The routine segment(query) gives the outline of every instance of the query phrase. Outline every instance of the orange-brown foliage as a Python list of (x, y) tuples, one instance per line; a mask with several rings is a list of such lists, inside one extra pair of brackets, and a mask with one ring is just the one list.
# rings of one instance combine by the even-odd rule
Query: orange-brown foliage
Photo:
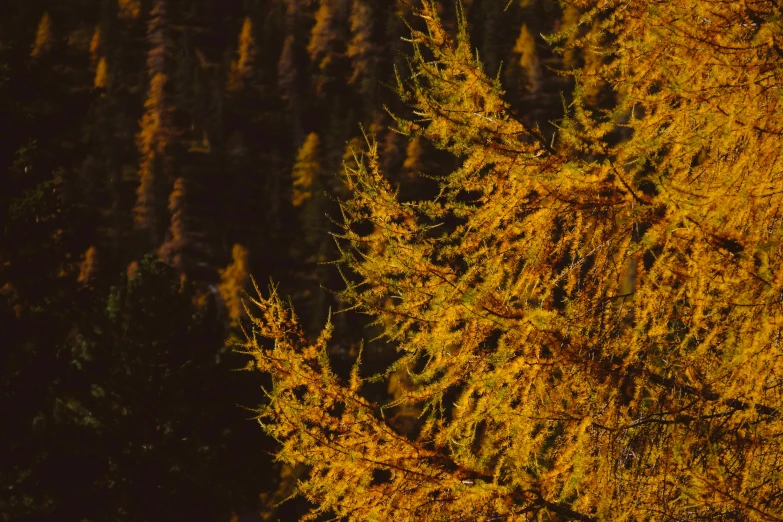
[(48, 12), (44, 12), (39, 22), (34, 43), (30, 52), (30, 56), (34, 58), (39, 57), (47, 53), (51, 48), (53, 43), (53, 39), (51, 27), (51, 20)]

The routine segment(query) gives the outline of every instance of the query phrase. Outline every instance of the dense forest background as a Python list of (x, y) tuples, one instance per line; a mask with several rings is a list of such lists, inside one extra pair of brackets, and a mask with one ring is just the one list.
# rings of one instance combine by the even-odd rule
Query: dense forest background
[[(406, 3), (382, 0), (7, 0), (0, 3), (0, 416), (0, 520), (289, 520), (304, 512), (301, 500), (277, 505), (290, 494), (298, 470), (282, 467), (270, 458), (274, 445), (253, 420), (253, 407), (263, 399), (262, 380), (255, 372), (241, 372), (249, 358), (232, 350), (232, 340), (242, 338), (242, 297), (252, 274), (263, 286), (271, 277), (306, 315), (303, 320), (315, 333), (341, 304), (329, 289), (341, 289), (340, 272), (329, 263), (340, 257), (331, 236), (339, 198), (346, 196), (337, 174), (363, 144), (362, 129), (378, 138), (385, 175), (410, 199), (432, 192), (429, 177), (453, 170), (456, 160), (421, 140), (397, 133), (392, 114), (411, 116), (397, 94), (396, 82), (410, 74), (406, 63), (408, 23), (417, 23)], [(550, 133), (572, 87), (566, 70), (601, 60), (597, 56), (552, 55), (541, 36), (577, 20), (549, 0), (463, 0), (472, 41), (490, 76), (500, 75), (509, 103), (523, 120)], [(360, 341), (375, 337), (364, 319), (349, 312), (333, 316), (341, 341), (331, 354), (336, 364), (353, 362)], [(363, 357), (380, 368), (394, 357), (381, 343), (368, 343)], [(448, 0), (441, 4), (445, 24), (454, 24), (456, 5)]]

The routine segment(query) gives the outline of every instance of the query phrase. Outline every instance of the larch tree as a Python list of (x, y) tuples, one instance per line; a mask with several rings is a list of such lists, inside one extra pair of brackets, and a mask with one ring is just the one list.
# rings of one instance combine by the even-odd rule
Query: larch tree
[(51, 19), (48, 12), (44, 12), (40, 20), (37, 28), (35, 40), (30, 53), (30, 57), (35, 58), (45, 55), (51, 48), (53, 44), (53, 37), (51, 27)]
[(102, 39), (102, 35), (100, 25), (96, 25), (93, 31), (89, 46), (89, 52), (90, 62), (91, 66), (96, 67), (99, 59), (103, 56), (101, 55)]
[[(326, 514), (350, 520), (782, 520), (783, 334), (783, 114), (779, 107), (783, 71), (783, 19), (777, 2), (578, 0), (579, 23), (550, 39), (563, 53), (588, 47), (601, 61), (591, 64), (592, 86), (604, 81), (614, 92), (613, 107), (597, 106), (593, 91), (578, 82), (554, 140), (511, 115), (498, 81), (486, 75), (468, 38), (462, 14), (454, 37), (442, 28), (435, 5), (426, 1), (416, 12), (425, 29), (412, 29), (411, 79), (399, 87), (416, 120), (397, 119), (400, 131), (453, 154), (461, 166), (436, 180), (440, 190), (429, 200), (404, 201), (382, 172), (373, 139), (343, 176), (350, 195), (341, 205), (343, 229), (337, 236), (346, 288), (341, 299), (372, 317), (400, 358), (383, 373), (364, 376), (361, 354), (347, 376), (330, 367), (330, 323), (314, 342), (305, 336), (294, 312), (272, 288), (249, 306), (252, 323), (244, 349), (255, 357), (252, 367), (272, 375), (272, 384), (257, 419), (281, 443), (278, 458), (290, 466), (308, 465), (297, 491), (315, 504), (310, 519)], [(369, 392), (378, 381), (389, 383), (394, 398), (384, 405)], [(398, 411), (420, 411), (415, 424), (404, 429), (391, 422)]]
[(540, 88), (540, 78), (541, 74), (539, 61), (537, 56), (535, 47), (536, 43), (527, 26), (523, 24), (514, 48), (514, 52), (518, 57), (518, 64), (524, 74), (525, 85), (528, 90), (534, 92)]
[(140, 129), (137, 135), (137, 147), (140, 155), (139, 176), (139, 183), (134, 211), (134, 220), (137, 228), (148, 232), (153, 242), (157, 243), (160, 239), (160, 230), (165, 210), (160, 201), (164, 197), (161, 188), (166, 184), (170, 169), (168, 153), (168, 148), (172, 133), (171, 108), (167, 99), (167, 90), (168, 78), (166, 64), (169, 51), (168, 37), (166, 33), (166, 0), (155, 0), (147, 27), (147, 42), (149, 47), (146, 61), (149, 85), (144, 106), (145, 111), (140, 122)]
[(310, 39), (307, 48), (311, 61), (318, 66), (319, 69), (325, 69), (331, 62), (333, 58), (333, 48), (338, 35), (335, 29), (336, 22), (335, 4), (334, 0), (319, 0), (317, 4), (318, 8), (315, 14), (315, 21), (311, 31)]
[(253, 35), (253, 26), (252, 21), (249, 17), (245, 17), (242, 26), (238, 39), (237, 58), (231, 62), (227, 83), (227, 91), (234, 92), (241, 90), (252, 73), (255, 61), (256, 47)]
[(181, 270), (184, 269), (183, 256), (190, 245), (189, 229), (187, 221), (187, 188), (185, 180), (181, 177), (175, 180), (173, 188), (169, 198), (168, 208), (170, 215), (170, 226), (165, 240), (158, 250), (158, 254), (161, 260)]
[(235, 326), (239, 325), (240, 319), (244, 315), (244, 311), (241, 300), (246, 286), (249, 282), (249, 254), (247, 249), (243, 246), (239, 244), (235, 244), (232, 249), (232, 263), (224, 269), (220, 270), (220, 282), (218, 289), (221, 296), (231, 325)]
[(94, 280), (99, 269), (99, 257), (97, 249), (95, 246), (90, 246), (85, 252), (81, 260), (79, 273), (77, 278), (77, 282), (84, 286), (89, 286)]
[(292, 203), (294, 207), (302, 207), (313, 195), (313, 186), (316, 185), (321, 167), (320, 154), (320, 140), (317, 133), (310, 132), (298, 151), (296, 161), (292, 170)]
[(293, 94), (296, 88), (296, 70), (294, 53), (295, 40), (292, 35), (287, 35), (284, 41), (278, 64), (278, 88), (280, 92), (281, 98), (287, 101), (294, 98)]
[(346, 0), (317, 0), (318, 8), (314, 14), (315, 20), (310, 33), (307, 49), (311, 62), (318, 72), (315, 87), (316, 92), (320, 97), (326, 93), (326, 87), (333, 79), (334, 71), (338, 61), (344, 54), (343, 46), (346, 39), (346, 29), (344, 25), (345, 18), (344, 14), (347, 9)]
[(126, 20), (135, 20), (139, 18), (141, 11), (141, 0), (118, 0), (117, 6), (119, 17)]
[(358, 89), (361, 94), (368, 95), (374, 91), (374, 75), (380, 50), (373, 42), (374, 13), (371, 4), (365, 0), (352, 0), (350, 10), (349, 22), (351, 37), (346, 50), (347, 57), (351, 60), (352, 68), (351, 76), (347, 83), (352, 84), (358, 84)]
[(300, 222), (302, 229), (304, 242), (312, 246), (319, 245), (323, 238), (323, 216), (325, 204), (324, 185), (322, 181), (324, 167), (322, 153), (323, 146), (317, 133), (310, 132), (300, 147), (292, 171), (292, 205), (297, 208)]
[(412, 179), (421, 174), (424, 170), (424, 160), (425, 152), (422, 141), (422, 138), (418, 137), (410, 140), (406, 148), (406, 156), (402, 165), (402, 169), (408, 177)]
[(106, 87), (108, 80), (108, 66), (105, 57), (100, 57), (96, 66), (93, 84), (96, 88), (102, 89)]

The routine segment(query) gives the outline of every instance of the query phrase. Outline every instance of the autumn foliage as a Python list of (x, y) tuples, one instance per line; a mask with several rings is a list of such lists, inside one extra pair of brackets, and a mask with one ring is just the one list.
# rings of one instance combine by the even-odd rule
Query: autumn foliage
[[(307, 465), (310, 472), (299, 480), (298, 493), (313, 502), (312, 518), (324, 513), (357, 520), (783, 520), (781, 353), (783, 270), (782, 114), (779, 107), (783, 65), (781, 13), (776, 2), (666, 2), (581, 0), (569, 7), (574, 22), (548, 38), (553, 46), (574, 65), (562, 71), (577, 81), (553, 140), (509, 111), (501, 85), (482, 69), (460, 13), (455, 35), (443, 28), (434, 5), (424, 1), (412, 30), (411, 80), (400, 84), (400, 92), (416, 119), (398, 118), (399, 131), (458, 157), (460, 168), (436, 179), (439, 191), (429, 199), (406, 201), (383, 172), (373, 138), (343, 175), (350, 196), (341, 203), (343, 229), (337, 237), (346, 284), (342, 300), (374, 319), (400, 357), (384, 373), (366, 376), (361, 354), (349, 374), (339, 375), (330, 362), (331, 324), (312, 342), (304, 333), (292, 309), (275, 292), (253, 300), (246, 350), (255, 356), (255, 367), (273, 378), (258, 420), (281, 444), (277, 458), (290, 465)], [(530, 88), (538, 88), (530, 33), (523, 29), (516, 49)], [(398, 379), (401, 370), (409, 377), (390, 403), (377, 402), (369, 392), (374, 383)], [(404, 430), (390, 422), (396, 407), (419, 412), (417, 422)]]

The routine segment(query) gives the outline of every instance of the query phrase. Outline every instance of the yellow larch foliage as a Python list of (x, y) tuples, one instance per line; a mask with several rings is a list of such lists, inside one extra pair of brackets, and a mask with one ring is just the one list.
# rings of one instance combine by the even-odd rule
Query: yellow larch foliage
[(98, 252), (95, 246), (90, 246), (84, 254), (80, 266), (79, 274), (76, 281), (87, 287), (93, 280), (98, 270)]
[(151, 79), (145, 107), (145, 112), (140, 122), (140, 129), (137, 135), (137, 145), (141, 157), (139, 170), (140, 184), (137, 190), (137, 201), (134, 209), (135, 219), (138, 226), (144, 229), (155, 229), (155, 210), (156, 192), (155, 185), (156, 167), (164, 155), (169, 137), (169, 129), (167, 123), (169, 110), (164, 100), (164, 90), (168, 80), (165, 74), (157, 73)]
[(422, 139), (419, 137), (415, 137), (409, 141), (406, 147), (406, 155), (402, 166), (408, 177), (412, 178), (422, 173), (424, 169), (424, 149), (422, 143)]
[(514, 47), (514, 51), (519, 57), (519, 65), (524, 72), (528, 89), (532, 92), (537, 91), (540, 86), (540, 65), (536, 51), (536, 43), (534, 38), (529, 31), (527, 25), (523, 24), (521, 27), (520, 33)]
[(126, 270), (126, 275), (128, 279), (132, 279), (137, 273), (139, 269), (139, 265), (138, 261), (132, 261), (127, 265)]
[(237, 58), (232, 61), (227, 82), (227, 91), (232, 92), (240, 90), (252, 72), (256, 53), (252, 22), (249, 17), (245, 17), (238, 40)]
[(139, 173), (140, 181), (137, 191), (137, 199), (134, 209), (134, 220), (137, 227), (149, 231), (155, 241), (160, 241), (158, 230), (163, 228), (158, 218), (157, 202), (162, 195), (158, 194), (158, 187), (168, 174), (168, 158), (167, 149), (172, 133), (171, 112), (166, 93), (168, 78), (166, 71), (166, 59), (168, 42), (166, 32), (166, 2), (162, 0), (155, 0), (147, 28), (147, 39), (149, 47), (147, 55), (147, 67), (150, 80), (144, 107), (145, 111), (140, 121), (140, 128), (135, 139), (140, 157)]
[(90, 63), (95, 67), (99, 59), (101, 43), (102, 39), (100, 26), (96, 26), (90, 41), (89, 48)]
[(140, 16), (141, 10), (141, 0), (118, 0), (118, 13), (121, 19), (130, 20), (136, 20)]
[(101, 57), (98, 62), (95, 73), (94, 78), (94, 86), (97, 88), (105, 88), (107, 83), (108, 77), (108, 69), (106, 59), (103, 57)]
[(357, 156), (360, 155), (364, 145), (364, 140), (359, 137), (355, 137), (346, 143), (342, 158), (344, 167), (349, 168), (356, 168), (358, 165), (357, 160)]
[(168, 110), (165, 98), (165, 91), (168, 81), (167, 75), (157, 72), (150, 80), (147, 98), (144, 104), (145, 112), (140, 123), (140, 131), (138, 137), (138, 147), (142, 156), (149, 156), (156, 153), (163, 153), (169, 138), (165, 123)]
[[(582, 91), (585, 97), (591, 104), (595, 104), (601, 91), (605, 84), (603, 71), (604, 55), (607, 51), (603, 48), (599, 42), (593, 41), (581, 48), (582, 54), (583, 64), (580, 70), (579, 79)], [(594, 24), (590, 33), (599, 39), (602, 35), (597, 23)]]
[(159, 247), (158, 254), (161, 260), (179, 269), (183, 268), (182, 260), (183, 250), (187, 247), (189, 242), (186, 218), (186, 184), (184, 178), (180, 177), (175, 180), (168, 202), (168, 208), (170, 215), (170, 223), (168, 233), (165, 242)]
[(277, 73), (277, 82), (280, 95), (283, 100), (291, 101), (296, 90), (297, 73), (295, 65), (294, 52), (295, 41), (293, 36), (289, 35), (285, 38), (278, 62)]
[(17, 290), (15, 286), (10, 283), (5, 283), (0, 289), (0, 295), (5, 301), (8, 307), (13, 311), (16, 318), (21, 319), (24, 313), (25, 308)]
[(351, 38), (347, 46), (346, 54), (351, 60), (353, 68), (351, 76), (348, 83), (352, 84), (357, 82), (371, 73), (372, 63), (378, 51), (372, 41), (373, 21), (373, 10), (369, 3), (364, 0), (352, 0), (349, 21)]
[(31, 57), (36, 58), (46, 54), (51, 48), (53, 44), (53, 39), (50, 16), (48, 12), (44, 12), (40, 20), (37, 28), (35, 40), (30, 53)]
[(147, 34), (146, 38), (148, 47), (146, 63), (148, 76), (152, 76), (159, 73), (165, 73), (166, 69), (167, 58), (169, 51), (169, 39), (167, 33), (168, 28), (167, 17), (167, 0), (155, 0), (150, 13), (150, 18), (147, 24)]
[(244, 307), (242, 303), (242, 299), (244, 295), (246, 286), (249, 281), (249, 254), (247, 249), (243, 246), (239, 244), (234, 244), (232, 251), (232, 263), (227, 267), (219, 272), (221, 280), (218, 289), (225, 305), (231, 325), (238, 326), (241, 318), (244, 314)]
[(579, 10), (574, 6), (570, 4), (563, 9), (561, 20), (561, 33), (564, 39), (564, 43), (561, 47), (561, 51), (563, 56), (562, 61), (564, 67), (569, 71), (577, 66), (577, 50), (574, 45), (579, 35), (579, 22), (581, 14)]
[(323, 70), (327, 68), (333, 59), (332, 52), (332, 47), (337, 36), (335, 33), (334, 23), (335, 24), (334, 14), (331, 4), (331, 0), (318, 0), (318, 8), (315, 14), (315, 22), (312, 28), (310, 38), (307, 47), (308, 52), (313, 63), (318, 64), (319, 69)]
[(308, 135), (299, 150), (297, 156), (292, 172), (292, 203), (294, 207), (301, 207), (312, 195), (312, 188), (321, 168), (320, 165), (319, 153), (320, 141), (317, 133), (312, 132)]
[[(344, 229), (338, 237), (346, 286), (341, 299), (372, 318), (400, 357), (387, 371), (368, 380), (359, 356), (349, 376), (338, 375), (330, 366), (331, 323), (311, 342), (274, 287), (254, 301), (253, 325), (244, 347), (255, 356), (254, 367), (271, 375), (273, 385), (257, 415), (265, 430), (280, 442), (279, 460), (310, 467), (297, 492), (316, 504), (308, 519), (328, 512), (336, 518), (364, 520), (782, 520), (783, 404), (783, 190), (783, 115), (777, 90), (783, 82), (783, 20), (776, 2), (733, 3), (716, 0), (628, 1), (574, 0), (585, 34), (558, 34), (550, 40), (599, 57), (584, 72), (620, 96), (600, 100), (578, 83), (552, 140), (512, 115), (499, 82), (486, 76), (468, 37), (465, 17), (458, 11), (456, 36), (443, 29), (435, 3), (426, 1), (416, 10), (422, 29), (412, 29), (412, 77), (399, 88), (417, 120), (398, 119), (399, 131), (425, 139), (460, 162), (455, 172), (437, 178), (438, 195), (421, 201), (401, 201), (396, 187), (381, 173), (376, 143), (369, 137), (364, 154), (343, 175), (350, 197), (340, 203)], [(385, 378), (397, 407), (419, 408), (421, 417), (403, 433), (363, 384)]]

